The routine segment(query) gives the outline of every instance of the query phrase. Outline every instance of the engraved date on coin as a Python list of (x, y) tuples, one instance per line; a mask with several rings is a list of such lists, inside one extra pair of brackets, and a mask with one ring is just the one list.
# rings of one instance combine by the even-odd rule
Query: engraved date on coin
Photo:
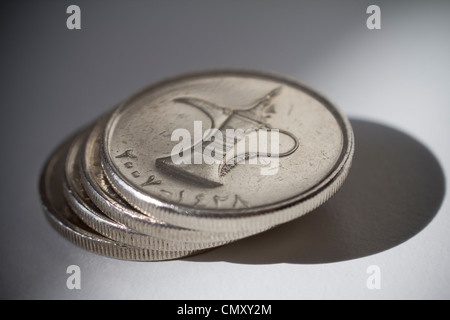
[(185, 190), (181, 190), (179, 193), (169, 191), (161, 188), (160, 192), (165, 195), (170, 197), (175, 198), (180, 202), (191, 203), (195, 207), (199, 207), (203, 206), (206, 202), (213, 201), (216, 208), (224, 207), (241, 208), (249, 208), (249, 203), (240, 196), (236, 194), (230, 195), (216, 195), (218, 194), (210, 195), (205, 195), (205, 193), (199, 193), (189, 199), (189, 197), (185, 197)]
[[(139, 186), (144, 187), (154, 185), (159, 185), (163, 182), (162, 181), (158, 179), (157, 180), (155, 175), (150, 175), (145, 182), (144, 182)], [(138, 158), (133, 152), (133, 150), (129, 149), (118, 155), (114, 158), (117, 158), (138, 159)], [(134, 178), (138, 178), (141, 177), (141, 173), (137, 170), (132, 170), (131, 174)], [(125, 168), (130, 169), (132, 169), (134, 165), (132, 161), (128, 161), (123, 164)]]

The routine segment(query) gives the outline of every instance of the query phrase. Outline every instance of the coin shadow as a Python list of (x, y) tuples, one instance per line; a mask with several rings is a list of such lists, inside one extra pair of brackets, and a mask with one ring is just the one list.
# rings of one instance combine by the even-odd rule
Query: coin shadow
[(405, 133), (384, 125), (364, 120), (351, 119), (355, 137), (355, 153), (351, 170), (347, 179), (338, 193), (323, 205), (305, 216), (260, 234), (184, 259), (190, 261), (223, 261), (245, 264), (270, 264), (279, 263), (312, 264), (330, 263), (354, 259), (371, 255), (384, 251), (399, 245), (416, 235), (430, 223), (437, 213), (443, 200), (445, 191), (445, 180), (443, 171), (437, 159), (425, 146)]

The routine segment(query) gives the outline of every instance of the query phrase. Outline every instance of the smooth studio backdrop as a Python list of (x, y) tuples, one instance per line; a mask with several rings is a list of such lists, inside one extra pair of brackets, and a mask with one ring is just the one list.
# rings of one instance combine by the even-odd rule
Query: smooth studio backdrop
[[(65, 299), (125, 298), (164, 299), (413, 299), (450, 298), (450, 237), (450, 206), (445, 185), (450, 172), (450, 41), (450, 3), (446, 1), (68, 1), (2, 1), (0, 8), (1, 151), (0, 298)], [(153, 263), (141, 263), (113, 260), (83, 250), (71, 244), (52, 229), (41, 211), (38, 190), (39, 173), (48, 155), (65, 137), (140, 89), (163, 78), (195, 70), (227, 67), (258, 69), (286, 74), (317, 89), (337, 104), (350, 119), (355, 133), (356, 149), (353, 168), (343, 188), (325, 205), (302, 218), (265, 233), (186, 259)], [(81, 8), (81, 30), (68, 30), (66, 8), (73, 3)], [(366, 25), (368, 6), (377, 4), (381, 10), (381, 30), (369, 30)], [(81, 290), (69, 290), (66, 286), (69, 265), (78, 265), (81, 271)], [(380, 272), (381, 288), (372, 290), (366, 284), (375, 264)]]

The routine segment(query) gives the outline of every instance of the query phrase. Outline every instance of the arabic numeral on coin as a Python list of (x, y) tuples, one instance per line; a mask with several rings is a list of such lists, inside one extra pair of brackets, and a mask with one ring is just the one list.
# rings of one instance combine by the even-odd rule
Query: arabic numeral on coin
[(196, 195), (195, 200), (196, 198), (196, 202), (194, 203), (194, 207), (198, 205), (198, 204), (204, 200), (205, 196), (202, 192), (201, 194)]
[(250, 207), (248, 202), (243, 200), (242, 198), (237, 195), (235, 195), (235, 199), (233, 204), (233, 208), (235, 208), (240, 204), (246, 208)]
[(173, 195), (172, 192), (162, 189), (159, 191), (169, 196), (172, 196)]
[(215, 203), (216, 207), (219, 207), (219, 203), (228, 200), (228, 196), (223, 196), (215, 195), (213, 198), (213, 199)]
[(136, 154), (135, 156), (130, 148), (129, 150), (127, 150), (121, 154), (115, 157), (116, 158), (130, 158), (135, 159), (137, 158)]
[(155, 180), (155, 175), (151, 175), (147, 180), (147, 181), (141, 184), (142, 187), (152, 185), (158, 185), (162, 183), (162, 181), (160, 180)]
[(133, 177), (137, 178), (140, 177), (140, 172), (139, 171), (135, 171), (133, 172), (132, 173)]
[(128, 162), (124, 163), (124, 166), (127, 168), (132, 168), (133, 167), (133, 163), (131, 162)]

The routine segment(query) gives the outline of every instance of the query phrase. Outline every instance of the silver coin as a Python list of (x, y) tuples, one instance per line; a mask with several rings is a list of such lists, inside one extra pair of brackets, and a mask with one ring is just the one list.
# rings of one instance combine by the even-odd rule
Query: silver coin
[[(350, 167), (354, 147), (352, 130), (348, 120), (331, 102), (315, 91), (295, 81), (282, 76), (252, 71), (224, 70), (185, 75), (161, 82), (133, 96), (115, 111), (106, 126), (101, 151), (102, 163), (106, 176), (118, 194), (137, 209), (167, 223), (190, 229), (219, 231), (255, 230), (270, 227), (297, 218), (321, 204), (334, 194), (344, 181)], [(264, 134), (271, 137), (264, 145)], [(252, 134), (258, 139), (249, 143)]]
[(104, 256), (125, 260), (146, 261), (152, 261), (173, 259), (182, 257), (185, 253), (169, 251), (160, 251), (134, 247), (122, 244), (104, 237), (84, 223), (70, 208), (65, 200), (63, 193), (64, 165), (67, 152), (72, 142), (72, 138), (67, 140), (54, 151), (47, 161), (41, 173), (39, 185), (40, 194), (43, 210), (50, 224), (64, 237), (73, 243), (85, 249)]
[(85, 142), (84, 151), (81, 155), (81, 170), (80, 174), (82, 183), (85, 191), (94, 204), (106, 215), (112, 219), (128, 227), (141, 233), (151, 235), (158, 238), (166, 240), (183, 242), (179, 247), (185, 249), (200, 249), (218, 246), (240, 238), (248, 236), (256, 232), (215, 232), (201, 231), (177, 227), (155, 219), (136, 210), (121, 198), (117, 194), (112, 188), (102, 169), (100, 161), (100, 144), (103, 131), (107, 116), (96, 123)]
[[(79, 161), (82, 155), (82, 146), (88, 132), (84, 132), (76, 138), (68, 152), (66, 159), (64, 187), (64, 194), (69, 205), (74, 212), (89, 226), (104, 236), (118, 242), (132, 246), (164, 251), (180, 251), (180, 254), (186, 255), (195, 250), (206, 248), (202, 244), (177, 242), (164, 240), (153, 236), (140, 233), (123, 224), (118, 223), (105, 215), (95, 206), (85, 191), (81, 183), (80, 172), (80, 165)], [(215, 246), (210, 244), (209, 248)]]

